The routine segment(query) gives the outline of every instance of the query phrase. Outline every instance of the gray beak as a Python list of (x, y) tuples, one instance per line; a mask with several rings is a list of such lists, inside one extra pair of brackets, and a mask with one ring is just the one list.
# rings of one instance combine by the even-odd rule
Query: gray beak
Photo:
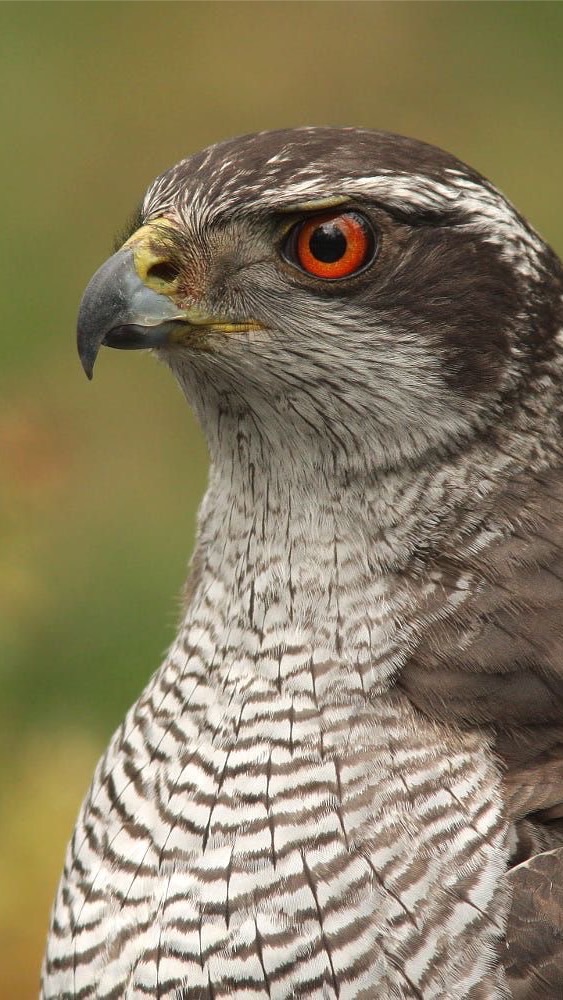
[(86, 375), (91, 379), (98, 352), (101, 345), (122, 349), (145, 349), (164, 345), (179, 323), (185, 323), (185, 315), (167, 295), (158, 293), (145, 285), (135, 270), (133, 248), (125, 246), (105, 262), (94, 275), (84, 292), (79, 311), (77, 333), (77, 343), (79, 356)]

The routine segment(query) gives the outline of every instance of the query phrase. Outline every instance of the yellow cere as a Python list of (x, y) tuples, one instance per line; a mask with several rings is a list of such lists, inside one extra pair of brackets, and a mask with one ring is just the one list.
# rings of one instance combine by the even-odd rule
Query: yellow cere
[(162, 231), (167, 228), (174, 229), (174, 225), (170, 220), (162, 218), (154, 220), (138, 229), (123, 246), (133, 248), (134, 263), (137, 273), (144, 284), (159, 294), (173, 294), (177, 289), (177, 280), (169, 280), (150, 273), (156, 265), (169, 263), (169, 256), (167, 252), (156, 252), (152, 249), (151, 245)]

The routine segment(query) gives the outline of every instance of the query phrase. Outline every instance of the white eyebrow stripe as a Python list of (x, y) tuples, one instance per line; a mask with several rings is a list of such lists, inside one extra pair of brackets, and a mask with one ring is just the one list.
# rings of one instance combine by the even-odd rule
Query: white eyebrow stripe
[(542, 240), (522, 222), (513, 208), (491, 184), (452, 168), (446, 168), (447, 180), (441, 180), (423, 174), (385, 170), (359, 176), (329, 177), (315, 164), (302, 169), (294, 181), (276, 184), (278, 176), (276, 166), (287, 158), (278, 154), (265, 162), (260, 183), (247, 181), (244, 169), (222, 181), (222, 173), (233, 162), (225, 160), (219, 164), (210, 183), (184, 184), (185, 162), (163, 175), (148, 189), (144, 204), (145, 215), (174, 210), (187, 222), (199, 228), (211, 223), (219, 216), (242, 205), (254, 203), (265, 209), (288, 210), (342, 203), (351, 197), (358, 196), (379, 199), (391, 208), (428, 212), (456, 212), (468, 221), (460, 223), (498, 247), (501, 256), (508, 261), (525, 277), (537, 277), (541, 272)]

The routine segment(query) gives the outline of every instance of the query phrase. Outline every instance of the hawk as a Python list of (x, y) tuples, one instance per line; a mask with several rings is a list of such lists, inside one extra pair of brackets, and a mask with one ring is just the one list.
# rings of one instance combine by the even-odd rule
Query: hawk
[(562, 268), (554, 253), (490, 183), (455, 157), (423, 143), (383, 132), (351, 128), (304, 128), (244, 136), (210, 147), (166, 171), (150, 186), (131, 236), (94, 276), (81, 303), (78, 328), (79, 355), (89, 376), (101, 345), (125, 349), (151, 348), (172, 370), (208, 437), (211, 466), (177, 640), (109, 744), (78, 818), (54, 907), (42, 977), (43, 1000), (197, 1000), (203, 998), (342, 1000), (534, 1000), (563, 996), (563, 488), (561, 427), (563, 347)]

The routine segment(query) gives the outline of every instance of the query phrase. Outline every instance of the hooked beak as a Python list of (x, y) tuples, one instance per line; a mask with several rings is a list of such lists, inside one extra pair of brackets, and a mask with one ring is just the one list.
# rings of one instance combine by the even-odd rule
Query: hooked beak
[(168, 219), (158, 219), (143, 226), (97, 271), (86, 288), (79, 310), (77, 336), (78, 353), (86, 375), (91, 380), (96, 359), (101, 345), (122, 349), (146, 349), (187, 342), (197, 330), (227, 334), (258, 329), (261, 325), (253, 321), (234, 323), (227, 317), (208, 314), (193, 303), (182, 309), (173, 300), (177, 293), (180, 267), (173, 250), (167, 247), (166, 230), (175, 226)]
[(135, 266), (135, 248), (126, 244), (99, 268), (88, 285), (81, 302), (78, 319), (77, 341), (79, 357), (88, 378), (92, 378), (94, 366), (101, 345), (124, 349), (141, 349), (163, 346), (179, 323), (186, 322), (186, 313), (178, 308), (167, 294), (159, 293), (144, 283)]

